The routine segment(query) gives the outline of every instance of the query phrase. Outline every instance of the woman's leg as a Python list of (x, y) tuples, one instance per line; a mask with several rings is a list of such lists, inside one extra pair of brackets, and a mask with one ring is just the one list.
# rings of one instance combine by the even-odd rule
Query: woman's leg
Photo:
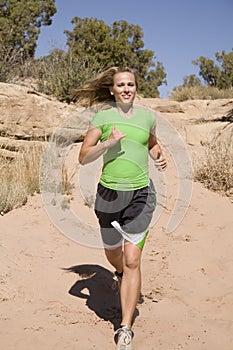
[(121, 273), (123, 270), (123, 255), (122, 246), (120, 246), (114, 249), (105, 249), (105, 254), (107, 258), (111, 265), (115, 268), (118, 273)]
[(137, 246), (131, 243), (126, 242), (124, 247), (123, 266), (123, 276), (121, 286), (120, 294), (121, 298), (122, 316), (122, 320), (121, 324), (131, 326), (132, 324), (133, 315), (135, 311), (141, 289), (141, 268), (140, 270), (142, 250)]

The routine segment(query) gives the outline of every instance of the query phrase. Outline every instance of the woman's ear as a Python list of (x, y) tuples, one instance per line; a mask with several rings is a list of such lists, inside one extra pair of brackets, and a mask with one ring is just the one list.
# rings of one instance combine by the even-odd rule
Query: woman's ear
[(111, 95), (115, 95), (114, 94), (111, 86), (109, 89)]

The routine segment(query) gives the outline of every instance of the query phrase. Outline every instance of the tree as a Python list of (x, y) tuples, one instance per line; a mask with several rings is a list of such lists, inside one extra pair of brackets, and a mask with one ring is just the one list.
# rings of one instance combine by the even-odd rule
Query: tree
[(193, 64), (199, 66), (200, 72), (199, 70), (199, 74), (209, 86), (217, 86), (219, 77), (220, 75), (220, 71), (219, 67), (215, 65), (214, 60), (209, 59), (204, 57), (205, 56), (201, 56), (199, 59), (195, 60), (193, 60)]
[(233, 51), (227, 54), (225, 51), (215, 53), (216, 59), (218, 63), (217, 65), (214, 60), (207, 58), (203, 56), (199, 57), (199, 59), (193, 61), (193, 64), (198, 65), (200, 70), (199, 74), (203, 79), (208, 86), (214, 86), (220, 89), (225, 89), (233, 87)]
[(220, 89), (221, 88), (228, 88), (233, 87), (233, 51), (227, 54), (226, 55), (225, 51), (220, 52), (222, 53), (217, 52), (215, 55), (217, 60), (221, 65), (221, 73), (220, 78), (218, 84)]
[(97, 63), (103, 62), (101, 63), (106, 66), (106, 62), (111, 59), (112, 53), (112, 43), (110, 29), (102, 20), (86, 18), (82, 19), (78, 17), (76, 17), (70, 22), (75, 25), (75, 26), (72, 32), (66, 30), (65, 32), (67, 36), (67, 44), (69, 47), (69, 51), (72, 51), (74, 55), (80, 58), (88, 56), (95, 59)]
[(55, 0), (0, 0), (0, 80), (4, 80), (7, 71), (16, 65), (24, 62), (29, 58), (33, 58), (35, 53), (36, 45), (41, 25), (48, 25), (52, 24), (51, 17), (56, 13)]
[(192, 75), (186, 76), (183, 78), (183, 87), (192, 87), (201, 86), (201, 80), (194, 74), (190, 74)]
[(144, 45), (143, 40), (143, 32), (140, 26), (130, 24), (123, 20), (114, 22), (110, 27), (102, 21), (95, 18), (83, 18), (76, 17), (71, 21), (74, 26), (73, 31), (66, 31), (68, 50), (71, 51), (81, 59), (84, 57), (89, 57), (91, 61), (95, 60), (96, 70), (106, 69), (112, 66), (129, 66), (137, 71), (139, 78), (139, 92), (146, 97), (159, 97), (158, 87), (166, 82), (166, 74), (163, 65), (159, 61), (155, 66), (154, 57), (154, 51), (143, 49)]

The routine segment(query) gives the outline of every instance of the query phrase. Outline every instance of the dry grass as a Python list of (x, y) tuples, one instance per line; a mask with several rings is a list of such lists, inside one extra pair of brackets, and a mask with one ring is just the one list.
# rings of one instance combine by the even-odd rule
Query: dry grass
[(223, 89), (221, 90), (215, 87), (208, 86), (186, 87), (180, 87), (182, 86), (175, 88), (171, 93), (171, 99), (180, 102), (188, 100), (202, 99), (218, 99), (233, 98), (233, 88), (229, 89)]
[(8, 160), (3, 157), (0, 158), (0, 180), (1, 184), (0, 191), (0, 212), (5, 213), (17, 207), (21, 206), (26, 203), (28, 195), (32, 195), (37, 192), (39, 192), (39, 179), (40, 157), (42, 151), (42, 147), (37, 147), (29, 147), (25, 149), (18, 152), (13, 160)]
[(67, 166), (64, 162), (62, 165), (61, 180), (61, 192), (62, 194), (71, 195), (74, 188), (74, 185), (73, 180), (76, 174), (78, 167), (78, 165), (73, 169), (69, 171)]
[[(32, 195), (40, 192), (40, 165), (43, 148), (42, 146), (33, 146), (17, 151), (15, 158), (10, 160), (0, 156), (0, 181), (1, 185), (0, 190), (0, 212), (2, 215), (12, 210), (25, 204), (29, 195)], [(68, 174), (67, 168), (63, 165), (59, 188), (62, 193), (71, 194), (73, 187), (71, 181), (74, 175)]]
[(233, 198), (233, 142), (232, 137), (229, 137), (224, 140), (216, 139), (209, 143), (206, 149), (206, 156), (204, 162), (196, 167), (195, 179), (200, 182), (204, 184), (205, 187), (211, 190), (219, 192)]

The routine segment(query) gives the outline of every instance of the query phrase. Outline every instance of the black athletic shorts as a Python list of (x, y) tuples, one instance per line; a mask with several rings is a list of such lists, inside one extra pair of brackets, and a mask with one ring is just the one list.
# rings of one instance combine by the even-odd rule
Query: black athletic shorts
[(122, 244), (123, 239), (135, 244), (141, 248), (143, 248), (156, 203), (156, 197), (153, 183), (150, 179), (149, 185), (140, 189), (129, 191), (122, 191), (114, 190), (104, 187), (99, 183), (98, 185), (95, 204), (95, 212), (99, 221), (102, 238), (105, 248), (113, 249)]

